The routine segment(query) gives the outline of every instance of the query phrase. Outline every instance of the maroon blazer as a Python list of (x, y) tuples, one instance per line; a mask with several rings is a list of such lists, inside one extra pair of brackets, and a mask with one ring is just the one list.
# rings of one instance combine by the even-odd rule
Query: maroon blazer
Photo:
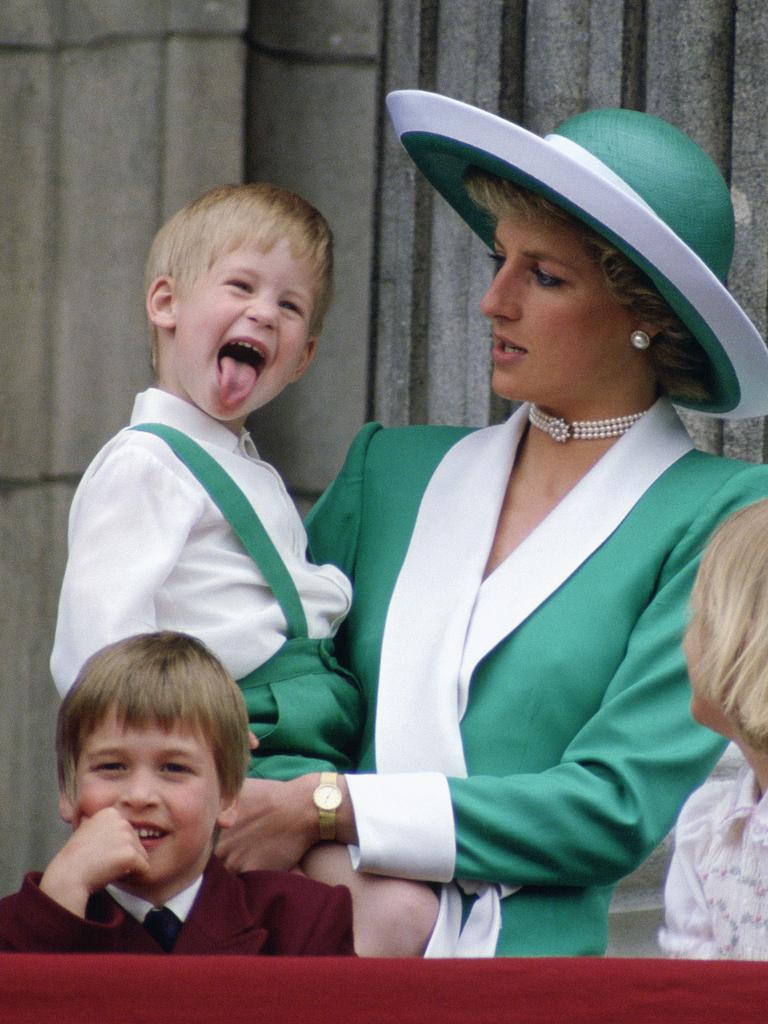
[[(171, 954), (308, 955), (353, 955), (352, 915), (350, 894), (344, 887), (330, 887), (294, 873), (257, 870), (239, 875), (229, 872), (214, 855), (205, 870), (202, 885)], [(39, 873), (28, 874), (19, 892), (0, 900), (0, 951), (32, 953), (107, 953), (162, 954), (163, 950), (138, 921), (120, 907), (106, 891), (96, 892), (89, 901), (85, 920), (63, 908), (39, 889)]]

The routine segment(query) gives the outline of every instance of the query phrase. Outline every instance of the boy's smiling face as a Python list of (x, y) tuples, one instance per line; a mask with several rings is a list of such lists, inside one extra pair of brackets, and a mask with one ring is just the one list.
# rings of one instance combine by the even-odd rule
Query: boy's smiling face
[(148, 871), (114, 880), (123, 889), (159, 905), (191, 884), (203, 871), (212, 851), (215, 829), (233, 824), (237, 811), (237, 798), (223, 797), (211, 747), (197, 732), (175, 727), (166, 732), (158, 724), (136, 729), (123, 727), (113, 710), (84, 742), (77, 764), (74, 802), (63, 792), (58, 800), (62, 817), (75, 827), (108, 806), (117, 810), (133, 827), (149, 859)]
[(158, 331), (158, 383), (161, 388), (193, 404), (238, 434), (249, 414), (277, 396), (289, 384), (299, 379), (315, 354), (316, 338), (308, 336), (317, 284), (309, 260), (294, 256), (286, 239), (282, 239), (267, 251), (249, 243), (217, 258), (208, 272), (181, 295), (170, 278), (159, 278), (151, 285), (147, 298), (148, 317)]

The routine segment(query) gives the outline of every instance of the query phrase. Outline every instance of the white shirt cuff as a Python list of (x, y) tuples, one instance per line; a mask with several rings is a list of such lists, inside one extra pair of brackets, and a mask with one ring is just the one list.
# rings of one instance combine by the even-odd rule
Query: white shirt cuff
[(354, 810), (359, 845), (349, 847), (353, 865), (358, 870), (404, 878), (442, 882), (452, 881), (455, 869), (456, 839), (451, 797), (446, 777), (438, 773), (399, 773), (382, 775), (369, 774), (345, 776)]

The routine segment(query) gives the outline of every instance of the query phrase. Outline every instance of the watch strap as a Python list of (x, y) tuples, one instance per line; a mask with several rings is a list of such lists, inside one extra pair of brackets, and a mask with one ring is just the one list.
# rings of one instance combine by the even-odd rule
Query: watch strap
[[(318, 808), (319, 816), (319, 830), (321, 840), (328, 841), (336, 840), (336, 808), (330, 809)], [(319, 785), (338, 786), (338, 773), (322, 771), (320, 775)]]

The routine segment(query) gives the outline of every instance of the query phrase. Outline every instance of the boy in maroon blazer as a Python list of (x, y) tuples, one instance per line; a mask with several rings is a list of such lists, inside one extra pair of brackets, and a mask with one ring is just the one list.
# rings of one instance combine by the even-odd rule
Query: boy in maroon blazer
[(199, 641), (182, 634), (166, 632), (132, 637), (102, 649), (87, 662), (60, 708), (57, 732), (60, 813), (74, 832), (43, 873), (29, 873), (19, 892), (0, 901), (0, 951), (45, 952), (306, 955), (349, 955), (353, 953), (351, 900), (346, 888), (331, 888), (294, 873), (255, 871), (238, 875), (228, 872), (212, 853), (218, 831), (233, 823), (250, 750), (247, 716), (240, 690), (216, 659)]

